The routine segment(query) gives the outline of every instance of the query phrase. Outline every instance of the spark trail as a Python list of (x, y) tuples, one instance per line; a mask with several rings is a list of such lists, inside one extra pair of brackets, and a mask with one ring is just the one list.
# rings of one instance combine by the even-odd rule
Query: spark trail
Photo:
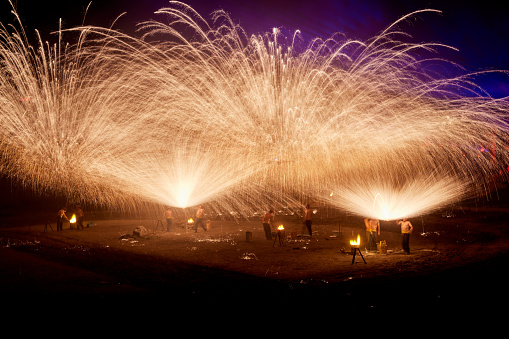
[(34, 188), (62, 192), (76, 200), (129, 209), (147, 202), (183, 208), (205, 203), (214, 211), (235, 210), (245, 214), (277, 205), (300, 207), (302, 193), (309, 199), (319, 199), (356, 214), (384, 219), (422, 214), (454, 201), (477, 194), (506, 166), (505, 160), (479, 152), (479, 147), (503, 150), (507, 147), (507, 100), (481, 96), (479, 89), (468, 74), (452, 78), (430, 71), (431, 63), (450, 64), (435, 57), (422, 57), (448, 46), (410, 43), (404, 32), (396, 30), (397, 24), (424, 11), (408, 14), (368, 41), (355, 41), (336, 34), (328, 40), (315, 39), (303, 48), (298, 42), (299, 31), (287, 38), (277, 28), (268, 33), (249, 36), (222, 11), (214, 12), (210, 23), (185, 4), (170, 1), (170, 6), (156, 12), (164, 21), (148, 21), (139, 26), (143, 35), (139, 38), (101, 27), (75, 27), (59, 33), (79, 35), (78, 44), (30, 47), (23, 31), (1, 31), (0, 122), (1, 169), (3, 173)]

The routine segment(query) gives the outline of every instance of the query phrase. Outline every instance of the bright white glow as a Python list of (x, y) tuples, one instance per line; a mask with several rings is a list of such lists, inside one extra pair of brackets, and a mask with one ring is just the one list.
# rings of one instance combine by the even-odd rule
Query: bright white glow
[(364, 217), (375, 218), (381, 220), (395, 220), (407, 217), (412, 217), (425, 214), (448, 204), (453, 203), (465, 194), (467, 187), (459, 181), (452, 178), (429, 177), (425, 179), (417, 178), (398, 187), (394, 185), (388, 185), (387, 182), (378, 183), (352, 182), (341, 187), (337, 187), (333, 190), (338, 193), (333, 197), (329, 197), (327, 200), (330, 204)]

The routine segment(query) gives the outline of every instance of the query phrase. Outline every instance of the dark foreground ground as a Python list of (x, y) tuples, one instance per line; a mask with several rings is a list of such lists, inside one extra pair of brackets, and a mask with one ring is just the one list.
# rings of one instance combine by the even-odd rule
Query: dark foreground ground
[[(249, 319), (265, 315), (270, 318), (282, 316), (299, 323), (317, 316), (342, 322), (349, 318), (391, 317), (397, 324), (402, 316), (434, 323), (448, 319), (452, 315), (465, 320), (487, 316), (491, 320), (505, 314), (509, 300), (509, 283), (506, 277), (509, 260), (509, 246), (508, 209), (498, 208), (465, 208), (454, 211), (454, 217), (447, 217), (443, 212), (413, 220), (415, 230), (411, 238), (412, 254), (406, 255), (400, 249), (400, 235), (394, 222), (382, 222), (382, 233), (379, 239), (387, 242), (387, 254), (367, 253), (361, 244), (362, 253), (366, 262), (357, 254), (353, 265), (349, 242), (359, 234), (364, 242), (363, 223), (359, 218), (343, 215), (315, 218), (313, 238), (303, 235), (300, 220), (294, 216), (279, 217), (277, 222), (285, 225), (285, 242), (265, 240), (260, 221), (228, 221), (212, 220), (210, 229), (206, 231), (176, 226), (169, 232), (164, 232), (157, 220), (131, 220), (107, 217), (89, 212), (85, 221), (95, 223), (81, 232), (67, 225), (58, 233), (53, 222), (45, 229), (44, 222), (28, 223), (15, 218), (4, 219), (0, 232), (0, 287), (3, 293), (2, 305), (13, 312), (44, 312), (56, 306), (66, 318), (73, 319), (77, 310), (91, 312), (95, 316), (125, 313), (166, 316), (187, 316), (191, 319), (225, 319), (226, 315)], [(143, 226), (149, 231), (145, 237), (131, 237), (137, 226)], [(334, 326), (328, 320), (322, 326)], [(497, 311), (503, 305), (504, 312)]]

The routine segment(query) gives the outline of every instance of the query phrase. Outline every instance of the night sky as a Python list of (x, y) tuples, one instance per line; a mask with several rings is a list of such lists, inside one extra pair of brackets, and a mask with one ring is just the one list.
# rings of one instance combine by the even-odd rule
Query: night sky
[[(407, 23), (400, 25), (400, 29), (412, 35), (414, 42), (439, 42), (459, 49), (458, 53), (441, 49), (440, 55), (465, 67), (469, 72), (488, 69), (509, 70), (509, 4), (501, 5), (491, 0), (470, 2), (453, 0), (443, 1), (426, 0), (418, 1), (388, 0), (384, 1), (364, 0), (242, 0), (184, 0), (208, 20), (212, 11), (216, 9), (223, 9), (230, 13), (233, 20), (238, 23), (250, 34), (264, 33), (276, 26), (286, 32), (292, 32), (299, 29), (307, 40), (316, 37), (329, 37), (335, 32), (343, 32), (348, 38), (365, 40), (375, 35), (402, 16), (416, 10), (427, 8), (441, 10), (443, 14), (425, 13)], [(83, 15), (90, 0), (72, 0), (63, 6), (61, 1), (49, 0), (43, 1), (17, 0), (17, 9), (29, 34), (38, 29), (44, 38), (51, 38), (50, 33), (58, 28), (59, 19), (62, 18), (64, 28), (74, 27), (84, 22), (89, 25), (110, 26), (119, 15), (126, 12), (117, 22), (114, 27), (129, 34), (135, 34), (135, 23), (150, 19), (163, 19), (153, 14), (157, 9), (169, 5), (167, 0), (100, 0), (92, 1), (85, 20)], [(509, 76), (484, 76), (475, 80), (495, 97), (509, 96)], [(1, 21), (5, 25), (13, 22), (13, 17), (10, 13), (11, 6), (7, 0), (1, 0)]]

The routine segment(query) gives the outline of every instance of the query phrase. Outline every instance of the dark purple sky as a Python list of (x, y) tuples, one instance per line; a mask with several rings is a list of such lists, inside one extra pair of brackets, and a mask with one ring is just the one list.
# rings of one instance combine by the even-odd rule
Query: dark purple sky
[[(378, 1), (368, 0), (188, 0), (186, 2), (207, 18), (214, 9), (223, 9), (230, 13), (232, 19), (246, 29), (249, 34), (267, 32), (273, 27), (278, 27), (291, 32), (299, 28), (305, 38), (328, 37), (335, 32), (345, 33), (348, 38), (365, 40), (373, 36), (402, 16), (416, 10), (430, 8), (443, 11), (442, 15), (430, 13), (424, 14), (399, 28), (413, 35), (414, 42), (439, 42), (458, 48), (460, 52), (443, 55), (448, 59), (458, 62), (470, 71), (489, 69), (509, 70), (509, 4), (497, 6), (497, 1), (418, 0), (414, 1), (392, 0)], [(62, 1), (52, 0), (39, 1), (29, 0), (17, 0), (18, 12), (30, 34), (37, 27), (44, 37), (49, 37), (49, 32), (57, 29), (59, 18), (63, 19), (64, 28), (73, 27), (82, 23), (86, 6), (91, 2), (87, 0), (73, 0), (62, 6)], [(122, 13), (127, 12), (114, 26), (128, 33), (134, 33), (136, 23), (158, 17), (153, 14), (157, 9), (169, 5), (167, 0), (97, 0), (92, 2), (85, 20), (86, 24), (108, 26)], [(509, 95), (509, 76), (491, 76), (477, 79), (479, 83), (497, 97)], [(12, 15), (9, 14), (10, 6), (7, 0), (0, 0), (1, 21), (5, 24), (12, 22)]]

